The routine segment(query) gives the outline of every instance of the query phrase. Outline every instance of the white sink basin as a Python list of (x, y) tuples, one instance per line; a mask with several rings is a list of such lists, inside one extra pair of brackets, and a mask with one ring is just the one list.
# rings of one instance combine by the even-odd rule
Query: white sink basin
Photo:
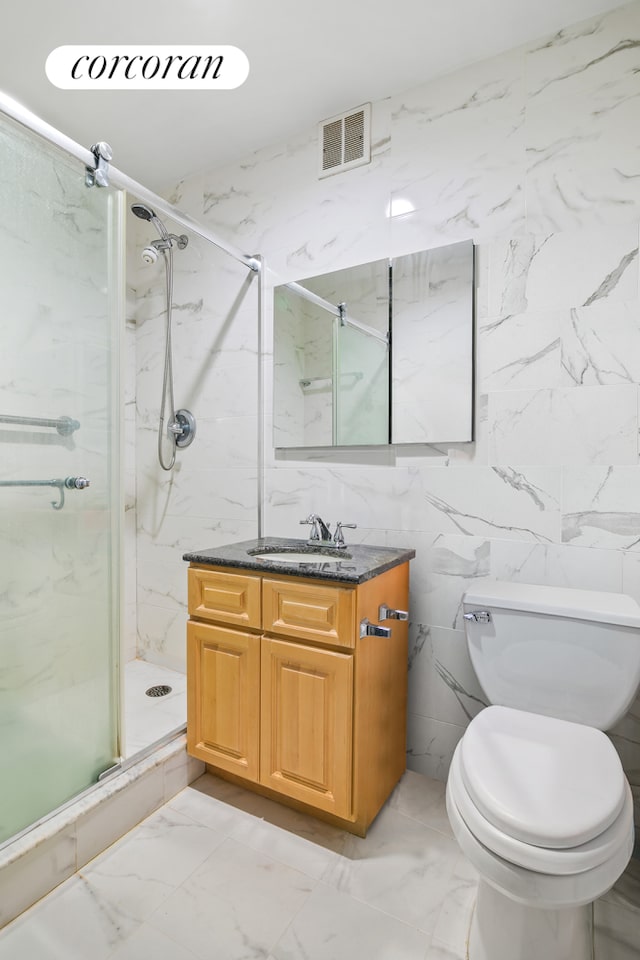
[(285, 563), (293, 563), (297, 564), (302, 563), (338, 563), (350, 558), (348, 554), (340, 556), (331, 555), (320, 552), (298, 552), (270, 552), (251, 554), (255, 559), (259, 559)]

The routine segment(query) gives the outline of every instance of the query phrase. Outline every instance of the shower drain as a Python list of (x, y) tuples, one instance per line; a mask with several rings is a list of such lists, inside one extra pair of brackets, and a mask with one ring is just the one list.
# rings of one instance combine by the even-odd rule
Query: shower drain
[(171, 686), (160, 684), (149, 687), (145, 692), (145, 695), (151, 697), (162, 697), (172, 692)]

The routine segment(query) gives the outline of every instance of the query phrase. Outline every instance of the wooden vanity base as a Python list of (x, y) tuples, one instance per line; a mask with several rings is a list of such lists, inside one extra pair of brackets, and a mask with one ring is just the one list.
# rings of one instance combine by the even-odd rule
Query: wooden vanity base
[(187, 648), (188, 752), (206, 763), (209, 772), (363, 837), (403, 773), (406, 759), (407, 622), (388, 620), (381, 625), (391, 628), (391, 637), (360, 636), (359, 624), (364, 618), (378, 625), (378, 609), (383, 602), (392, 608), (407, 610), (409, 564), (404, 562), (361, 584), (242, 572), (235, 569), (192, 564), (189, 570), (189, 619)]

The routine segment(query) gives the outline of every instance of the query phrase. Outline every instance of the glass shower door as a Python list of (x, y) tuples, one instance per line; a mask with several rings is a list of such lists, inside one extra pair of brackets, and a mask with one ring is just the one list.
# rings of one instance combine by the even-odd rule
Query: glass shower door
[(0, 114), (0, 436), (0, 794), (0, 843), (91, 785), (118, 757), (118, 562), (119, 499), (118, 330), (120, 314), (120, 273), (116, 250), (121, 221), (121, 199), (115, 190), (85, 187), (82, 165), (51, 144)]

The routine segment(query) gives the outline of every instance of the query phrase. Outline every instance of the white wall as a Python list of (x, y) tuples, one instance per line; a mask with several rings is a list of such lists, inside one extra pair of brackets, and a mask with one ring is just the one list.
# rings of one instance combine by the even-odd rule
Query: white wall
[[(638, 462), (638, 386), (640, 379), (638, 232), (640, 217), (640, 142), (636, 133), (640, 90), (640, 6), (636, 3), (374, 105), (372, 164), (321, 181), (317, 179), (316, 128), (181, 186), (177, 203), (237, 244), (266, 257), (273, 283), (304, 277), (366, 261), (472, 238), (478, 252), (476, 442), (460, 444), (274, 455), (271, 440), (271, 354), (264, 356), (266, 456), (265, 533), (299, 536), (298, 520), (314, 509), (327, 520), (357, 521), (354, 540), (417, 548), (411, 579), (409, 766), (444, 779), (455, 744), (484, 701), (469, 664), (460, 619), (460, 598), (468, 582), (483, 576), (628, 592), (640, 599), (640, 466)], [(227, 476), (256, 466), (225, 448), (223, 468), (213, 470), (209, 449), (194, 447), (193, 459), (205, 472), (189, 472), (203, 504), (190, 521), (190, 538), (207, 545), (215, 531), (198, 527), (199, 517), (236, 515), (223, 500)], [(636, 788), (640, 785), (640, 707), (638, 703), (615, 737)], [(202, 349), (202, 329), (187, 312), (190, 334), (176, 349), (188, 359)], [(221, 387), (224, 406), (243, 397), (246, 386), (229, 377)], [(413, 214), (388, 218), (389, 202), (402, 198), (414, 204)], [(180, 531), (162, 537), (173, 567)], [(166, 603), (149, 585), (147, 612)], [(216, 361), (225, 366), (238, 356), (226, 346)], [(139, 427), (147, 429), (147, 407), (139, 408)], [(145, 480), (158, 493), (166, 487), (150, 475)], [(150, 548), (153, 536), (143, 520), (142, 538)], [(247, 325), (246, 350), (256, 346)], [(187, 496), (182, 473), (177, 486)]]

